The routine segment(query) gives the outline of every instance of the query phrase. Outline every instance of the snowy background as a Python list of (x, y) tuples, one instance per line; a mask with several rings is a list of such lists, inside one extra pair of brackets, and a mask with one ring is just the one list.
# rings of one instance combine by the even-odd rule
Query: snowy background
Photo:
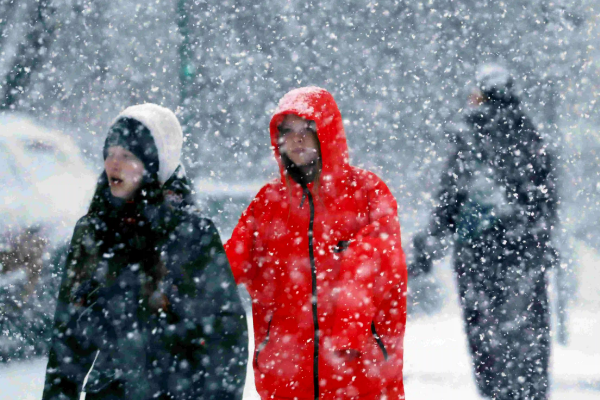
[(424, 225), (448, 146), (448, 133), (461, 118), (478, 64), (498, 61), (513, 71), (519, 94), (535, 123), (561, 157), (562, 211), (567, 235), (593, 244), (598, 228), (598, 141), (600, 69), (599, 28), (600, 2), (596, 0), (514, 0), (506, 3), (487, 0), (443, 1), (439, 0), (319, 1), (314, 3), (244, 0), (207, 1), (165, 0), (146, 2), (135, 0), (35, 0), (13, 1), (0, 1), (0, 111), (28, 114), (41, 124), (64, 132), (78, 144), (90, 165), (99, 171), (102, 159), (101, 145), (112, 119), (128, 105), (152, 101), (176, 110), (185, 130), (185, 164), (190, 175), (219, 182), (263, 181), (276, 173), (268, 138), (268, 122), (279, 97), (294, 87), (310, 85), (323, 86), (335, 96), (343, 115), (353, 163), (374, 170), (384, 178), (399, 199), (404, 233), (408, 237)]
[[(85, 168), (73, 168), (78, 162), (70, 160), (69, 192), (60, 183), (39, 179), (25, 160), (36, 195), (26, 196), (27, 214), (38, 215), (41, 204), (47, 205), (43, 220), (62, 229), (49, 233), (49, 240), (57, 244), (66, 238), (76, 218), (83, 214), (85, 193), (102, 166), (101, 146), (112, 119), (126, 106), (151, 100), (177, 111), (185, 130), (185, 166), (194, 178), (198, 197), (205, 213), (213, 219), (226, 239), (240, 214), (261, 183), (277, 172), (269, 146), (268, 121), (278, 99), (291, 88), (308, 85), (323, 86), (334, 94), (344, 118), (353, 164), (374, 170), (386, 181), (398, 199), (405, 249), (410, 259), (412, 236), (425, 226), (448, 147), (448, 133), (459, 120), (479, 63), (500, 62), (512, 70), (525, 107), (559, 159), (562, 224), (555, 237), (563, 256), (563, 278), (552, 281), (552, 294), (567, 293), (569, 342), (566, 347), (554, 343), (552, 354), (553, 399), (600, 399), (600, 271), (600, 133), (600, 112), (597, 102), (600, 91), (600, 0), (452, 0), (315, 1), (311, 2), (240, 0), (211, 1), (157, 0), (149, 3), (136, 0), (0, 0), (0, 129), (7, 131), (11, 117), (34, 122), (38, 128), (22, 127), (23, 132), (43, 128), (67, 136), (79, 149)], [(452, 274), (447, 259), (435, 267), (436, 297), (428, 304), (412, 304), (406, 336), (406, 390), (408, 399), (457, 398), (476, 399)], [(45, 365), (44, 358), (0, 364), (0, 399), (39, 398)], [(16, 203), (16, 183), (21, 177), (1, 163), (7, 159), (0, 146), (2, 219), (22, 219), (8, 205)], [(87, 183), (73, 183), (78, 176), (87, 176)], [(52, 207), (50, 198), (68, 208)]]

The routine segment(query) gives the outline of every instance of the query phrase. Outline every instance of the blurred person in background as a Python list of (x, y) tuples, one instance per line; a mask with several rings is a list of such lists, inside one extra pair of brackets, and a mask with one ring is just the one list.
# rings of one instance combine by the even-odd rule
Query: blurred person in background
[(218, 233), (211, 221), (200, 217), (194, 207), (191, 188), (180, 161), (183, 138), (176, 116), (169, 110), (152, 103), (127, 108), (118, 116), (108, 132), (103, 151), (105, 163), (89, 211), (76, 225), (63, 274), (58, 300), (43, 399), (119, 399), (136, 400), (159, 399), (242, 399), (247, 357), (247, 330), (245, 317), (230, 268)]
[(548, 399), (548, 367), (550, 352), (550, 319), (547, 288), (547, 270), (557, 262), (557, 254), (551, 244), (552, 229), (557, 225), (557, 194), (552, 155), (544, 141), (522, 109), (509, 72), (501, 66), (488, 64), (479, 68), (466, 117), (466, 128), (457, 133), (453, 150), (441, 178), (441, 187), (436, 198), (439, 202), (432, 215), (428, 229), (414, 237), (415, 256), (408, 273), (413, 277), (431, 271), (433, 261), (444, 256), (448, 248), (453, 247), (453, 258), (466, 331), (478, 390), (486, 399), (539, 400)]
[(271, 143), (281, 176), (265, 185), (244, 212), (225, 247), (236, 281), (246, 286), (252, 298), (255, 344), (254, 367), (257, 390), (262, 399), (404, 399), (403, 377), (403, 341), (406, 318), (406, 266), (402, 249), (396, 201), (383, 181), (374, 174), (350, 165), (345, 133), (340, 112), (331, 94), (322, 88), (306, 87), (290, 91), (282, 98), (270, 122)]

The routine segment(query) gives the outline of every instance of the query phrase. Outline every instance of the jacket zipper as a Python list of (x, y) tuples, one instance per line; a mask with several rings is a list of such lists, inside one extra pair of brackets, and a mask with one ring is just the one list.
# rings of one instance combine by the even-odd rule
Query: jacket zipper
[(372, 321), (371, 328), (372, 333), (374, 337), (384, 356), (385, 361), (389, 360), (388, 359), (388, 353), (382, 340), (380, 336), (377, 334), (374, 321)]
[(310, 211), (310, 216), (308, 236), (309, 256), (311, 267), (312, 289), (312, 300), (311, 298), (312, 307), (314, 330), (314, 340), (313, 367), (314, 399), (317, 400), (319, 399), (318, 359), (319, 357), (319, 327), (317, 307), (317, 279), (316, 266), (314, 257), (313, 238), (314, 215), (315, 217), (313, 197), (309, 189), (304, 186), (303, 189), (309, 201)]
[(256, 368), (260, 371), (260, 368), (258, 364), (258, 357), (260, 353), (266, 346), (269, 340), (270, 330), (273, 317), (271, 317), (269, 321), (265, 339), (263, 341), (257, 348), (255, 352), (255, 356), (254, 360)]

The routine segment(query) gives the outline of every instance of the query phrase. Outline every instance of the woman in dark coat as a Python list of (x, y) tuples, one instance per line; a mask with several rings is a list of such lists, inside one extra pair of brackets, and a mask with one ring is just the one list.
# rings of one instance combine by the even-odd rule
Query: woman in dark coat
[(441, 188), (438, 194), (439, 204), (434, 211), (429, 230), (414, 238), (415, 260), (410, 269), (412, 275), (430, 271), (432, 260), (442, 257), (450, 239), (454, 242), (454, 264), (467, 335), (478, 389), (485, 398), (501, 400), (547, 400), (550, 345), (549, 308), (545, 273), (556, 261), (557, 255), (551, 244), (551, 232), (557, 221), (557, 195), (552, 155), (543, 139), (524, 112), (513, 88), (513, 82), (508, 72), (500, 66), (486, 65), (478, 73), (478, 85), (471, 98), (471, 107), (466, 117), (467, 128), (456, 136), (455, 147), (441, 180)]
[(152, 104), (129, 107), (118, 116), (110, 130), (104, 147), (105, 169), (101, 176), (88, 213), (76, 225), (63, 275), (58, 302), (43, 399), (126, 399), (131, 400), (162, 399), (242, 399), (247, 357), (247, 330), (245, 316), (219, 235), (211, 221), (200, 217), (194, 210), (189, 183), (179, 162), (182, 145), (181, 127), (172, 111)]

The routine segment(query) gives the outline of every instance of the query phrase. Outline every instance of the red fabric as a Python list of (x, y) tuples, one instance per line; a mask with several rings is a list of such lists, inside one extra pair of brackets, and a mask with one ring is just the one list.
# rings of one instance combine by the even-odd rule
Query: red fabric
[[(314, 251), (317, 274), (318, 314), (320, 329), (319, 369), (320, 399), (381, 399), (384, 392), (388, 399), (404, 399), (402, 378), (403, 356), (403, 340), (406, 318), (406, 266), (401, 243), (396, 201), (385, 184), (373, 173), (351, 166), (348, 160), (348, 150), (341, 115), (331, 94), (320, 88), (302, 88), (290, 92), (282, 99), (270, 124), (271, 142), (280, 167), (281, 177), (265, 185), (245, 211), (225, 247), (236, 281), (245, 284), (253, 300), (254, 335), (258, 357), (253, 357), (257, 390), (263, 399), (281, 398), (314, 399), (313, 374), (314, 327), (311, 301), (312, 289), (308, 242), (308, 233), (310, 213), (307, 199), (301, 206), (303, 195), (301, 187), (293, 181), (287, 185), (277, 146), (278, 126), (286, 114), (294, 114), (316, 122), (322, 157), (322, 171), (318, 191), (313, 184), (307, 185), (315, 199)], [(350, 360), (341, 359), (336, 350), (352, 349), (360, 352), (360, 357)], [(385, 361), (383, 353), (371, 331), (372, 320), (390, 357)], [(333, 250), (339, 242), (348, 240), (352, 242), (346, 250), (338, 253)]]

